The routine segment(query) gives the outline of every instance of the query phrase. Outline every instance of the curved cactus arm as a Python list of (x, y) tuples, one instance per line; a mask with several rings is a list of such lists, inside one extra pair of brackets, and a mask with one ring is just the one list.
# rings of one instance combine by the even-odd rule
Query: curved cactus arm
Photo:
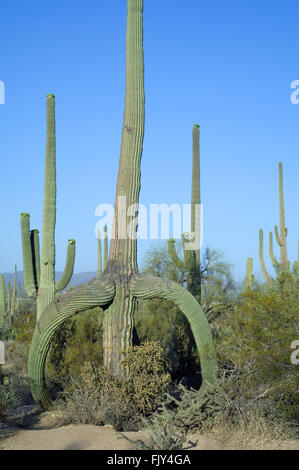
[(22, 213), (20, 217), (21, 230), (22, 244), (23, 262), (24, 282), (24, 286), (28, 296), (33, 297), (36, 295), (37, 287), (35, 283), (34, 272), (33, 259), (31, 242), (30, 231), (30, 213)]
[(40, 281), (40, 248), (39, 235), (39, 231), (36, 229), (32, 230), (31, 229), (30, 235), (31, 239), (31, 243), (33, 259), (33, 264), (35, 280), (36, 285), (38, 288)]
[(177, 254), (175, 244), (175, 240), (172, 238), (171, 237), (168, 241), (168, 251), (172, 261), (175, 266), (182, 271), (185, 270), (185, 263), (181, 260), (180, 259)]
[(131, 294), (138, 299), (161, 298), (172, 302), (178, 306), (189, 322), (196, 344), (199, 354), (201, 366), (201, 372), (204, 383), (214, 383), (217, 373), (217, 363), (211, 330), (207, 319), (205, 316), (201, 307), (193, 295), (175, 282), (152, 276), (140, 275), (136, 275), (131, 280), (129, 286)]
[(272, 261), (273, 265), (277, 265), (279, 264), (274, 254), (273, 249), (273, 233), (271, 232), (269, 232), (269, 251), (270, 257)]
[(276, 224), (274, 227), (275, 236), (277, 243), (281, 248), (282, 244), (279, 234), (278, 227)]
[(68, 240), (67, 250), (67, 254), (65, 268), (62, 276), (59, 281), (58, 280), (55, 286), (56, 293), (66, 288), (70, 281), (73, 274), (75, 259), (75, 254), (76, 244), (75, 240), (71, 239)]
[(33, 399), (44, 408), (49, 409), (51, 405), (51, 398), (46, 386), (45, 379), (45, 363), (52, 339), (55, 333), (58, 329), (66, 320), (83, 311), (98, 306), (105, 307), (113, 300), (115, 293), (115, 285), (110, 279), (106, 278), (95, 279), (60, 295), (45, 309), (37, 323), (32, 340), (28, 360), (28, 372)]
[(265, 280), (268, 284), (270, 281), (270, 277), (266, 269), (265, 262), (264, 264), (263, 246), (263, 231), (261, 228), (259, 231), (259, 257), (263, 275), (265, 279)]

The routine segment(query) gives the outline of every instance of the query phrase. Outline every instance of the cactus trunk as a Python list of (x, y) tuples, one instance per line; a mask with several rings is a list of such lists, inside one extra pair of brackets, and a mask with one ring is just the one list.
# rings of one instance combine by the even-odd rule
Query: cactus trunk
[(127, 17), (126, 50), (126, 84), (124, 117), (118, 177), (114, 210), (113, 235), (110, 246), (108, 263), (103, 274), (113, 275), (117, 274), (119, 280), (114, 301), (105, 313), (105, 318), (103, 328), (103, 337), (104, 365), (114, 374), (122, 374), (119, 368), (120, 353), (132, 344), (134, 321), (134, 314), (137, 302), (130, 297), (128, 284), (130, 279), (138, 271), (137, 262), (137, 240), (133, 233), (128, 233), (130, 219), (127, 213), (127, 208), (135, 206), (135, 218), (138, 213), (137, 205), (139, 201), (141, 182), (140, 165), (143, 147), (145, 112), (144, 75), (143, 36), (143, 0), (128, 0)]

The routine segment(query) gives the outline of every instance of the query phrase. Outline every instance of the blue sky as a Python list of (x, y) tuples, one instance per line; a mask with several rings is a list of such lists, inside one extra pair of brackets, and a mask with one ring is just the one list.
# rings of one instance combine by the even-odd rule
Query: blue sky
[[(266, 264), (271, 272), (268, 251), (268, 233), (278, 221), (278, 162), (282, 160), (284, 167), (286, 222), (289, 230), (288, 245), (290, 260), (296, 259), (299, 234), (298, 204), (299, 146), (299, 105), (290, 104), (291, 82), (299, 78), (298, 61), (298, 25), (299, 3), (288, 0), (244, 0), (212, 1), (144, 0), (144, 35), (146, 114), (140, 203), (188, 203), (190, 199), (192, 140), (193, 122), (201, 125), (201, 189), (204, 208), (204, 245), (224, 251), (226, 260), (234, 264), (234, 273), (239, 281), (244, 275), (247, 256), (254, 257), (254, 272), (260, 277), (258, 254), (258, 231), (261, 226), (265, 232)], [(126, 0), (110, 2), (66, 0), (14, 1), (2, 3), (0, 21), (0, 80), (5, 82), (5, 105), (0, 105), (1, 205), (1, 272), (12, 271), (15, 263), (22, 269), (19, 214), (27, 210), (31, 215), (31, 225), (41, 229), (45, 143), (45, 98), (47, 93), (56, 94), (57, 156), (57, 184), (56, 269), (62, 271), (65, 260), (66, 240), (71, 237), (77, 240), (76, 272), (96, 270), (95, 207), (102, 202), (114, 203), (124, 105)], [(142, 241), (139, 245), (139, 263), (152, 242)]]

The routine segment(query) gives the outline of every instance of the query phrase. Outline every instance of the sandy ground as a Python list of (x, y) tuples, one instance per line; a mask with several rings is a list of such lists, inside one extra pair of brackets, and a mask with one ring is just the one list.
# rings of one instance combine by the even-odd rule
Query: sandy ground
[[(1, 449), (6, 450), (134, 450), (137, 448), (124, 439), (119, 437), (115, 431), (106, 427), (99, 427), (91, 425), (68, 425), (56, 429), (40, 430), (22, 430), (2, 441)], [(190, 436), (194, 441), (198, 440), (197, 446), (191, 449), (201, 449), (216, 450), (222, 448), (220, 444), (199, 436)], [(124, 434), (131, 439), (135, 440), (140, 439), (144, 440), (145, 436), (142, 432), (128, 432)]]
[[(51, 412), (43, 412), (36, 404), (22, 407), (10, 415), (6, 416), (6, 423), (0, 426), (0, 450), (134, 450), (139, 448), (125, 439), (119, 436), (123, 434), (133, 441), (140, 440), (147, 442), (147, 437), (144, 431), (135, 432), (117, 433), (109, 426), (79, 425), (70, 425), (57, 427), (57, 417)], [(234, 445), (234, 441), (228, 435), (214, 437), (205, 435), (190, 434), (188, 437), (189, 443), (185, 445), (185, 449), (196, 450), (242, 449), (247, 448), (239, 445)], [(257, 444), (257, 448), (291, 450), (299, 450), (299, 441), (268, 441), (261, 444), (260, 439)], [(249, 448), (253, 448), (251, 442)]]
[[(112, 429), (108, 427), (99, 427), (91, 425), (69, 425), (53, 429), (31, 429), (9, 428), (6, 431), (7, 437), (0, 441), (0, 449), (3, 450), (134, 450), (138, 448), (122, 438)], [(185, 447), (191, 450), (213, 450), (230, 449), (239, 448), (228, 444), (223, 440), (217, 440), (210, 437), (198, 435), (190, 435), (189, 438), (195, 445)], [(298, 442), (294, 441), (269, 442), (265, 448), (271, 449), (292, 450), (299, 449)], [(139, 432), (128, 432), (123, 434), (133, 440), (141, 439), (146, 442), (146, 435), (141, 431)]]

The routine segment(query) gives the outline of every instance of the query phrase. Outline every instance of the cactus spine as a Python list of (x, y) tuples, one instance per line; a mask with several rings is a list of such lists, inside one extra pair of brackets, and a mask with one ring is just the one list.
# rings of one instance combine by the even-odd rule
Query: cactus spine
[(47, 135), (45, 169), (43, 218), (43, 234), (41, 254), (40, 260), (39, 234), (38, 230), (30, 230), (30, 215), (27, 213), (21, 213), (21, 228), (22, 240), (25, 290), (30, 297), (36, 298), (37, 302), (37, 322), (43, 311), (53, 300), (56, 293), (64, 289), (68, 284), (72, 276), (73, 272), (75, 256), (75, 240), (72, 239), (68, 240), (67, 251), (67, 255), (65, 269), (61, 279), (55, 285), (55, 235), (56, 213), (56, 149), (55, 126), (55, 96), (50, 93), (47, 97)]
[[(175, 266), (187, 273), (187, 288), (199, 301), (201, 304), (201, 282), (200, 259), (200, 249), (190, 250), (184, 249), (184, 262), (179, 258), (176, 251), (174, 238), (168, 241), (168, 248), (169, 254)], [(201, 203), (200, 194), (200, 125), (194, 124), (192, 132), (193, 148), (192, 182), (191, 201), (191, 239), (195, 239), (195, 233), (200, 233), (200, 227), (197, 226), (198, 206)], [(182, 234), (183, 248), (187, 240), (187, 234)]]
[(126, 372), (120, 368), (119, 362), (123, 351), (132, 344), (135, 308), (138, 298), (161, 298), (170, 300), (178, 306), (189, 321), (199, 351), (203, 384), (214, 382), (217, 370), (217, 365), (211, 331), (207, 320), (197, 300), (185, 289), (175, 283), (158, 278), (138, 274), (136, 226), (130, 237), (126, 234), (132, 218), (119, 206), (125, 202), (128, 207), (135, 203), (138, 208), (140, 185), (140, 164), (142, 152), (144, 131), (144, 74), (143, 51), (143, 0), (127, 0), (126, 83), (125, 107), (114, 216), (113, 225), (113, 236), (110, 246), (108, 262), (102, 276), (60, 295), (59, 302), (52, 302), (43, 312), (40, 318), (39, 327), (35, 329), (29, 354), (28, 367), (32, 393), (35, 400), (45, 408), (50, 408), (51, 398), (46, 386), (45, 375), (45, 361), (54, 334), (65, 320), (93, 306), (100, 306), (104, 308), (103, 338), (104, 364), (115, 375), (122, 375)]

